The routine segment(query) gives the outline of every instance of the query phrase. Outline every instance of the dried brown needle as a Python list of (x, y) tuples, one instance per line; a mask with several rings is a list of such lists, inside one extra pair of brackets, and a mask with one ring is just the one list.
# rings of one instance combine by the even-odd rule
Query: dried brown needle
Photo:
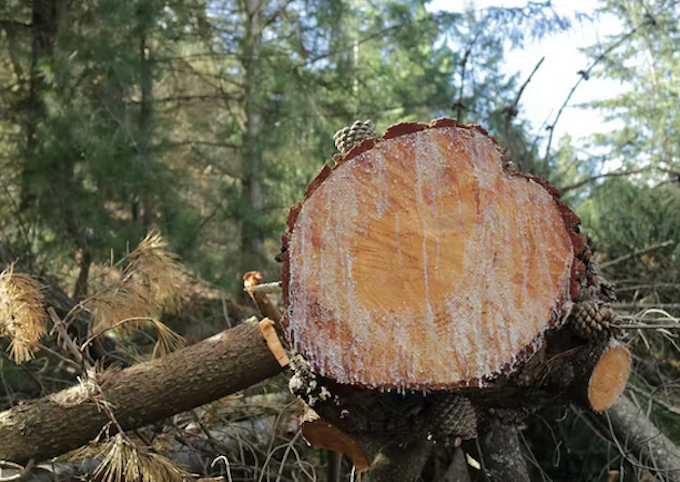
[(129, 270), (138, 275), (148, 287), (151, 300), (158, 310), (166, 313), (175, 314), (180, 311), (189, 283), (189, 279), (178, 259), (176, 254), (166, 251), (167, 242), (163, 240), (159, 234), (151, 231), (142, 241), (139, 245), (129, 256), (130, 261)]
[[(156, 348), (162, 353), (180, 345), (181, 336), (174, 334), (170, 336), (167, 327), (160, 328), (151, 318), (158, 313), (179, 313), (191, 280), (180, 263), (176, 254), (166, 251), (167, 244), (158, 233), (150, 232), (133, 252), (127, 256), (127, 266), (123, 269), (114, 266), (103, 268), (99, 277), (100, 289), (92, 299), (94, 317), (96, 321), (95, 332), (114, 327), (124, 331), (138, 328), (143, 324), (150, 321), (154, 322), (159, 332), (159, 344)], [(130, 322), (121, 323), (122, 319)]]
[(155, 358), (159, 356), (164, 356), (177, 349), (182, 348), (185, 344), (184, 338), (169, 328), (161, 322), (157, 320), (153, 320), (152, 322), (158, 333), (158, 339), (153, 351), (152, 357)]
[(10, 264), (0, 275), (0, 337), (7, 336), (11, 338), (9, 348), (10, 354), (16, 363), (21, 363), (33, 358), (38, 350), (37, 343), (46, 332), (46, 316), (40, 284), (25, 274), (14, 273), (14, 265)]
[(100, 445), (100, 450), (104, 457), (94, 473), (95, 477), (101, 477), (102, 482), (181, 482), (191, 478), (187, 472), (165, 457), (147, 451), (134, 445), (126, 438), (119, 433), (108, 441)]

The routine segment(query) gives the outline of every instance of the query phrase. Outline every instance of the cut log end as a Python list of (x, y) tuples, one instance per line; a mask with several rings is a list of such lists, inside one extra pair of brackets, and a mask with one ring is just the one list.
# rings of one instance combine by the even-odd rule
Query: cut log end
[(313, 411), (309, 411), (305, 414), (302, 426), (302, 434), (306, 441), (312, 446), (316, 448), (322, 448), (344, 454), (348, 456), (352, 462), (357, 472), (363, 472), (368, 469), (370, 463), (367, 456), (356, 441), (350, 436), (331, 424), (321, 419)]
[(609, 409), (623, 393), (627, 384), (629, 378), (631, 367), (631, 357), (629, 349), (624, 346), (615, 346), (608, 349), (598, 361), (589, 379), (587, 397), (588, 395), (588, 401), (592, 409), (597, 412), (603, 412)]
[(313, 370), (338, 382), (379, 389), (437, 389), (476, 385), (507, 371), (540, 347), (543, 331), (562, 322), (570, 310), (573, 290), (578, 281), (583, 241), (577, 231), (578, 218), (556, 198), (556, 191), (542, 181), (506, 172), (504, 158), (496, 142), (478, 127), (458, 125), (454, 120), (440, 120), (430, 124), (403, 124), (390, 128), (382, 139), (369, 139), (354, 148), (332, 169), (326, 168), (310, 185), (303, 203), (291, 211), (284, 246), (283, 290), (287, 309), (285, 328), (296, 349), (307, 358)]
[(289, 365), (290, 361), (285, 350), (282, 345), (275, 328), (275, 323), (271, 320), (265, 317), (259, 324), (260, 331), (268, 347), (278, 362), (281, 367), (285, 367)]

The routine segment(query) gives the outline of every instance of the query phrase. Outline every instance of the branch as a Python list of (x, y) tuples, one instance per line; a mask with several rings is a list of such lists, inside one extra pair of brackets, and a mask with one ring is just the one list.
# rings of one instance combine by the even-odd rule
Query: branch
[(490, 414), (481, 418), (478, 430), (478, 440), (480, 445), (484, 471), (488, 481), (495, 482), (529, 482), (530, 480), (525, 462), (521, 450), (516, 427), (500, 420), (497, 416)]
[(462, 123), (462, 117), (464, 106), (465, 108), (463, 98), (465, 82), (467, 62), (474, 46), (482, 31), (480, 28), (477, 32), (465, 52), (461, 64), (461, 84), (459, 92), (459, 96), (458, 101), (454, 104), (456, 108), (456, 119)]
[(604, 178), (616, 177), (620, 177), (632, 175), (641, 173), (650, 170), (649, 166), (643, 168), (626, 171), (619, 171), (607, 173), (589, 177), (583, 180), (567, 186), (561, 189), (561, 191), (564, 195), (564, 193), (581, 187), (591, 182)]
[(547, 163), (551, 148), (552, 141), (555, 129), (563, 111), (566, 107), (577, 88), (583, 80), (588, 80), (591, 72), (596, 65), (614, 50), (620, 46), (624, 42), (633, 36), (637, 31), (646, 26), (655, 24), (653, 17), (650, 16), (642, 23), (626, 34), (622, 36), (619, 40), (615, 42), (594, 60), (586, 70), (582, 70), (578, 72), (579, 78), (570, 91), (559, 110), (552, 124), (547, 127), (550, 132), (544, 160)]
[[(139, 364), (110, 375), (103, 374), (101, 382), (106, 393), (107, 400), (115, 410), (116, 417), (124, 430), (138, 428), (226, 396), (280, 373), (282, 369), (266, 345), (256, 321), (247, 321), (234, 328), (162, 358)], [(87, 443), (94, 438), (109, 421), (108, 415), (100, 410), (95, 401), (99, 396), (85, 385), (77, 385), (52, 395), (16, 406), (0, 414), (0, 460), (10, 460), (22, 465), (32, 458), (40, 461), (59, 455)]]
[(178, 147), (200, 145), (204, 146), (217, 147), (229, 149), (233, 149), (237, 150), (242, 148), (242, 146), (233, 143), (219, 142), (204, 141), (196, 140), (186, 140), (188, 141), (172, 142), (159, 144), (154, 148), (173, 148)]
[(508, 143), (507, 141), (509, 134), (510, 125), (512, 121), (512, 118), (516, 116), (518, 112), (517, 106), (522, 95), (529, 82), (545, 60), (545, 56), (540, 59), (540, 60), (536, 65), (531, 73), (525, 81), (520, 88), (512, 105), (504, 109), (506, 115), (503, 130), (503, 143), (507, 145)]
[(650, 247), (633, 251), (633, 252), (610, 261), (606, 262), (600, 264), (600, 268), (604, 268), (612, 266), (632, 258), (639, 256), (670, 246), (674, 244), (674, 240), (669, 240)]
[(613, 407), (602, 416), (604, 422), (609, 428), (610, 434), (622, 455), (629, 459), (634, 458), (633, 463), (637, 466), (643, 464), (645, 468), (662, 475), (661, 480), (674, 481), (680, 481), (680, 449), (676, 446), (655, 426), (651, 423), (645, 412), (625, 396), (622, 396)]
[(7, 29), (17, 28), (26, 29), (31, 29), (32, 25), (27, 23), (25, 23), (13, 20), (0, 19), (0, 28)]

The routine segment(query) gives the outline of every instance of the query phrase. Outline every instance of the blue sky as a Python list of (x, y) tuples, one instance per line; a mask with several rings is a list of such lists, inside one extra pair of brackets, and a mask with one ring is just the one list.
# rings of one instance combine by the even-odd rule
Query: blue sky
[[(551, 122), (573, 86), (579, 77), (577, 71), (588, 67), (590, 60), (578, 49), (594, 45), (610, 36), (622, 34), (622, 27), (615, 17), (608, 15), (598, 15), (596, 9), (598, 2), (590, 0), (557, 0), (552, 3), (557, 12), (573, 19), (576, 12), (585, 13), (593, 18), (592, 22), (579, 23), (574, 21), (572, 29), (567, 32), (547, 37), (535, 42), (527, 42), (524, 49), (507, 52), (505, 73), (512, 74), (520, 72), (519, 82), (523, 83), (540, 59), (545, 55), (545, 60), (524, 92), (520, 104), (520, 115), (529, 120), (537, 131), (547, 119)], [(580, 146), (588, 135), (612, 129), (615, 125), (605, 123), (602, 115), (595, 110), (578, 108), (577, 105), (591, 100), (607, 98), (623, 91), (626, 87), (615, 81), (596, 79), (581, 83), (561, 117), (556, 129), (553, 145), (567, 132), (574, 138), (574, 144)], [(474, 2), (475, 9), (492, 6), (507, 7), (525, 6), (526, 0), (478, 0)], [(446, 10), (461, 10), (465, 3), (448, 0), (433, 0), (429, 7), (431, 11)]]

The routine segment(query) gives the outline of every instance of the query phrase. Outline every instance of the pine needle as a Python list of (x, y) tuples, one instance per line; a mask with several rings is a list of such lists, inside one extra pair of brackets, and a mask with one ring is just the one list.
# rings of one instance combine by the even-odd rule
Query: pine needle
[(154, 304), (163, 312), (173, 314), (179, 313), (189, 285), (189, 278), (179, 261), (176, 254), (166, 251), (167, 242), (163, 240), (159, 234), (151, 231), (142, 241), (137, 248), (129, 255), (130, 263), (129, 267), (131, 271), (138, 274), (148, 286)]
[(119, 331), (128, 332), (141, 326), (145, 320), (154, 314), (154, 308), (149, 301), (149, 296), (140, 284), (133, 282), (124, 282), (122, 279), (113, 283), (96, 295), (94, 302), (93, 316), (96, 321), (95, 332), (111, 327), (123, 320), (131, 320), (131, 322), (122, 324)]
[[(93, 298), (93, 314), (96, 321), (95, 331), (101, 331), (119, 324), (121, 320), (132, 319), (137, 321), (121, 324), (115, 328), (124, 332), (138, 328), (158, 313), (179, 313), (188, 289), (190, 278), (178, 261), (178, 256), (165, 250), (167, 244), (158, 233), (152, 231), (144, 238), (136, 249), (127, 256), (128, 265), (122, 270), (116, 267), (104, 267), (100, 276), (100, 288)], [(160, 335), (158, 348), (161, 353), (171, 350), (180, 344), (176, 334), (169, 335), (169, 329), (156, 326)]]
[(46, 316), (40, 284), (25, 274), (13, 273), (14, 265), (10, 264), (0, 275), (0, 337), (7, 336), (12, 339), (9, 347), (10, 355), (17, 364), (33, 359), (38, 349), (37, 344), (40, 339), (47, 331), (45, 322)]
[(172, 352), (177, 349), (181, 348), (185, 345), (185, 341), (183, 337), (175, 332), (158, 320), (152, 320), (153, 323), (158, 333), (158, 340), (154, 348), (152, 357), (155, 358), (159, 356), (164, 356)]
[(94, 477), (100, 477), (103, 482), (180, 482), (190, 479), (188, 472), (174, 464), (171, 460), (158, 454), (151, 453), (143, 449), (136, 447), (128, 440), (119, 433), (107, 442), (101, 444), (101, 453), (105, 455), (94, 473)]

